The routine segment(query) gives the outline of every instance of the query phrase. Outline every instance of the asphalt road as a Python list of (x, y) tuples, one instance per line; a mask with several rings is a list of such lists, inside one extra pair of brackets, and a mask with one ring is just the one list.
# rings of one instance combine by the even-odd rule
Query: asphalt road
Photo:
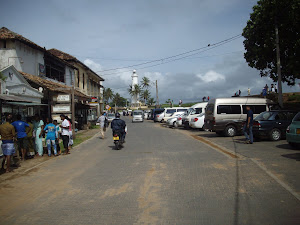
[(98, 135), (73, 150), (71, 155), (58, 157), (30, 170), (24, 175), (17, 176), (0, 183), (0, 224), (177, 224), (273, 224), (299, 224), (300, 218), (300, 202), (248, 158), (235, 158), (222, 153), (183, 133), (170, 129), (163, 128), (153, 122), (133, 123), (126, 119), (128, 126), (127, 142), (124, 149), (117, 151), (113, 149), (113, 143), (110, 130), (106, 131), (107, 138), (103, 140)]

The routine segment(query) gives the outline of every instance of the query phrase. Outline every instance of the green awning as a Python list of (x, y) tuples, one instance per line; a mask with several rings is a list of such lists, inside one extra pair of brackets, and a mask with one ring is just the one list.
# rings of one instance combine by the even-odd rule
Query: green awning
[(37, 103), (31, 102), (6, 102), (5, 104), (15, 105), (28, 106), (48, 106), (48, 104)]

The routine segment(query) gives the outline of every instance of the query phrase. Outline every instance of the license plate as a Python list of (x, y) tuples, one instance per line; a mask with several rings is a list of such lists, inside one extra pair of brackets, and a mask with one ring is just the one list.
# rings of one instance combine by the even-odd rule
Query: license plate
[(119, 140), (119, 136), (115, 137), (113, 137), (113, 140)]
[(298, 127), (296, 130), (296, 134), (300, 134), (300, 129)]

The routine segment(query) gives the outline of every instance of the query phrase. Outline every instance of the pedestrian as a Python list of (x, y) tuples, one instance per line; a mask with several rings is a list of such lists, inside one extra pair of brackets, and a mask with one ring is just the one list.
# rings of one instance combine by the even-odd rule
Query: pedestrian
[(264, 88), (266, 89), (266, 93), (268, 94), (269, 92), (269, 88), (267, 84), (266, 84)]
[(57, 137), (56, 136), (57, 132), (56, 131), (56, 126), (52, 123), (52, 119), (50, 117), (48, 121), (48, 124), (45, 126), (44, 131), (47, 131), (46, 143), (47, 145), (48, 153), (48, 157), (51, 157), (51, 145), (53, 148), (54, 152), (54, 156), (57, 156), (57, 152), (56, 143), (55, 141)]
[(209, 95), (207, 98), (208, 102), (210, 99)]
[(62, 121), (61, 125), (60, 126), (62, 130), (61, 135), (61, 137), (63, 142), (64, 150), (65, 148), (64, 154), (70, 154), (68, 149), (69, 145), (69, 121), (67, 120), (65, 115), (63, 114), (61, 114), (60, 117)]
[(267, 95), (267, 89), (264, 87), (262, 91), (262, 94), (265, 99)]
[(61, 134), (60, 128), (57, 122), (57, 120), (53, 120), (53, 124), (54, 124), (56, 128), (55, 127), (56, 133), (56, 141), (55, 139), (56, 147), (58, 155), (62, 154), (61, 153), (60, 144), (59, 146), (60, 132)]
[[(243, 130), (244, 134), (246, 138), (246, 139), (245, 143), (248, 144), (253, 144), (253, 134), (252, 130), (253, 126), (253, 112), (250, 107), (251, 106), (246, 106), (247, 113), (247, 117)], [(248, 137), (248, 133), (249, 131), (249, 135)]]
[[(28, 137), (27, 136), (26, 130), (27, 129), (25, 128), (30, 126), (25, 122), (21, 120), (22, 118), (20, 114), (18, 114), (17, 117), (17, 121), (14, 122), (10, 125), (13, 125), (17, 134), (17, 141), (19, 153), (20, 158), (24, 161), (26, 156), (26, 153), (27, 143), (24, 143), (28, 140), (24, 138)], [(27, 131), (29, 132), (32, 130), (30, 129)]]
[(277, 93), (277, 86), (276, 83), (274, 89), (275, 87), (275, 93)]
[(1, 147), (3, 152), (4, 158), (2, 162), (2, 170), (4, 170), (4, 167), (6, 161), (6, 173), (11, 172), (10, 170), (10, 166), (11, 158), (15, 152), (14, 142), (16, 133), (15, 134), (15, 129), (13, 125), (11, 125), (12, 119), (12, 115), (10, 114), (6, 116), (6, 121), (4, 124), (0, 125), (0, 136), (1, 134), (2, 143)]
[(248, 88), (248, 96), (250, 96), (250, 88)]
[(35, 117), (33, 125), (34, 125), (34, 130), (33, 135), (35, 138), (35, 148), (38, 156), (43, 156), (43, 148), (42, 135), (44, 127), (44, 123), (43, 120), (41, 120), (40, 116), (37, 114)]
[(26, 151), (27, 149), (27, 154), (28, 158), (33, 158), (35, 154), (35, 150), (33, 142), (34, 141), (33, 138), (33, 132), (34, 126), (33, 126), (31, 117), (28, 117), (26, 121), (29, 126), (30, 127), (26, 127), (26, 129), (27, 137), (25, 138), (26, 140), (25, 142), (27, 146)]
[(274, 84), (271, 84), (271, 92), (275, 93), (275, 89)]
[(102, 137), (103, 140), (105, 138), (104, 131), (105, 127), (106, 129), (106, 123), (107, 119), (104, 114), (103, 112), (102, 115), (98, 118), (97, 122), (100, 123), (100, 133)]
[(66, 118), (68, 120), (69, 124), (69, 143), (68, 147), (69, 153), (73, 145), (73, 141), (72, 128), (72, 121), (67, 115)]

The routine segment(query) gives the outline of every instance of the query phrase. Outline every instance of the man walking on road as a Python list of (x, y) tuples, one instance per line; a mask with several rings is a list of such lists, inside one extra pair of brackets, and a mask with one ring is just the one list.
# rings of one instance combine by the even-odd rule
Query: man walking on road
[[(253, 126), (253, 112), (250, 107), (251, 106), (246, 106), (247, 113), (247, 117), (246, 122), (243, 129), (244, 134), (246, 138), (246, 142), (244, 143), (249, 144), (253, 144), (253, 134), (252, 130)], [(249, 135), (248, 137), (248, 133), (249, 131)]]
[(97, 122), (100, 123), (100, 133), (102, 137), (103, 140), (105, 137), (104, 133), (104, 129), (106, 125), (106, 120), (107, 120), (103, 112), (102, 115), (98, 118)]
[(63, 145), (65, 150), (64, 154), (69, 154), (69, 128), (70, 124), (69, 126), (69, 121), (67, 120), (65, 115), (63, 114), (60, 115), (62, 122), (60, 126), (62, 129), (61, 136), (63, 141)]
[(28, 124), (21, 120), (22, 119), (21, 115), (17, 115), (17, 121), (13, 122), (14, 123), (10, 124), (14, 126), (17, 133), (17, 141), (18, 145), (19, 153), (23, 161), (25, 160), (26, 154), (26, 150), (28, 146), (26, 136), (27, 138), (27, 132), (30, 132), (31, 130), (30, 128), (26, 133), (26, 127), (30, 127), (29, 124)]
[(10, 172), (10, 166), (11, 158), (15, 152), (14, 143), (15, 135), (16, 135), (14, 126), (12, 125), (11, 124), (12, 120), (12, 116), (10, 113), (6, 118), (6, 123), (0, 125), (0, 133), (2, 141), (2, 143), (1, 147), (3, 151), (4, 157), (2, 164), (2, 169), (4, 169), (5, 162), (5, 160), (7, 165), (6, 169), (6, 172)]

